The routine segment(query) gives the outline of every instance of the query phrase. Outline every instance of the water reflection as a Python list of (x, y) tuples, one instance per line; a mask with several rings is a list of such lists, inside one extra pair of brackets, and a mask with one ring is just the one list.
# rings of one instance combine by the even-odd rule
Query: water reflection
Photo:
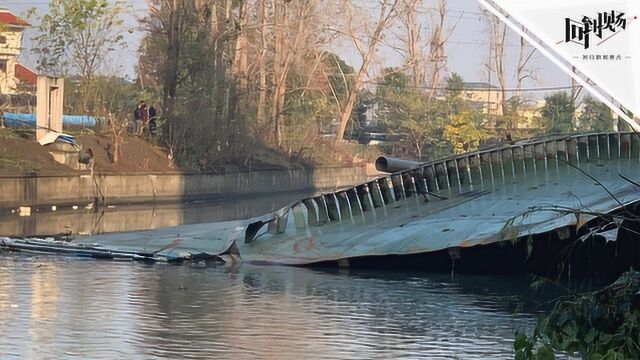
[(48, 209), (34, 209), (31, 216), (21, 217), (15, 214), (8, 214), (0, 215), (0, 236), (15, 236), (22, 237), (51, 235), (68, 232), (83, 235), (130, 231), (168, 227), (184, 224), (192, 224), (245, 219), (265, 214), (279, 209), (289, 203), (314, 194), (310, 192), (286, 192), (281, 194), (246, 197), (216, 199), (211, 199), (205, 202), (175, 203), (161, 203), (141, 205), (108, 207), (104, 209), (88, 209), (83, 206), (76, 210), (69, 208), (53, 212)]
[[(58, 276), (58, 267), (56, 263), (52, 263), (36, 267), (31, 274), (30, 326), (29, 328), (30, 342), (35, 343), (50, 343), (55, 341), (55, 331), (58, 312), (58, 307), (60, 299)], [(40, 347), (29, 348), (30, 352), (26, 354), (28, 358), (43, 358), (47, 356), (46, 350)]]
[(0, 357), (55, 358), (181, 358), (288, 359), (306, 355), (312, 358), (507, 358), (513, 356), (511, 350), (514, 329), (531, 327), (535, 315), (528, 313), (513, 314), (512, 310), (527, 295), (526, 278), (497, 278), (462, 276), (452, 280), (447, 276), (416, 273), (334, 272), (295, 268), (242, 266), (209, 268), (87, 261), (61, 258), (33, 258), (18, 255), (0, 257), (0, 329), (4, 335), (0, 339)]

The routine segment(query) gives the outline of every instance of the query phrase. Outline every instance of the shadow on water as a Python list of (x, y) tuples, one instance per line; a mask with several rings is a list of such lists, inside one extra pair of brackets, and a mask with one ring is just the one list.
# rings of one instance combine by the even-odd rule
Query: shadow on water
[(81, 206), (75, 210), (69, 208), (53, 211), (49, 208), (32, 209), (31, 216), (19, 216), (15, 214), (8, 214), (0, 215), (0, 236), (10, 236), (23, 237), (52, 235), (69, 232), (78, 235), (83, 235), (122, 232), (169, 227), (185, 224), (193, 224), (245, 219), (265, 214), (279, 209), (289, 203), (301, 198), (313, 195), (313, 192), (285, 192), (275, 195), (271, 194), (259, 196), (210, 199), (206, 201), (194, 201), (186, 203), (152, 203), (140, 205), (120, 206), (97, 210)]
[(515, 329), (531, 329), (536, 313), (527, 311), (514, 313), (515, 306), (531, 296), (524, 279), (517, 277), (450, 276), (415, 272), (388, 272), (359, 270), (341, 271), (269, 266), (214, 267), (146, 265), (127, 263), (109, 263), (52, 257), (29, 257), (17, 255), (0, 258), (0, 332), (6, 335), (0, 338), (0, 357), (55, 358), (250, 358), (272, 359), (295, 358), (303, 354), (325, 358), (411, 357), (418, 358), (512, 358), (512, 340)]

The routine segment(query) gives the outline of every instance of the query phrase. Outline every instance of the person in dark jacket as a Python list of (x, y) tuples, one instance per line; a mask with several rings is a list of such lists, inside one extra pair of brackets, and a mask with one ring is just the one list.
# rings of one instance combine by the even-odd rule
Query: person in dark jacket
[(149, 118), (149, 131), (151, 135), (156, 135), (157, 131), (157, 112), (155, 107), (154, 106), (150, 106), (148, 110)]
[(144, 100), (141, 100), (134, 112), (134, 118), (136, 122), (136, 128), (137, 126), (136, 133), (141, 136), (146, 126), (149, 119), (149, 115), (147, 106)]

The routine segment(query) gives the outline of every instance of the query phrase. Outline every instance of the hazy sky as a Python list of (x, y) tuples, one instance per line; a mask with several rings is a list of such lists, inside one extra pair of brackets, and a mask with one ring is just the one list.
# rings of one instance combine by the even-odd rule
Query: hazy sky
[[(449, 11), (447, 18), (450, 27), (456, 24), (455, 30), (446, 46), (446, 54), (448, 59), (447, 70), (461, 74), (466, 81), (487, 81), (488, 73), (486, 65), (488, 61), (489, 47), (489, 36), (486, 30), (487, 25), (482, 16), (482, 10), (477, 0), (448, 0)], [(526, 80), (523, 84), (524, 88), (564, 86), (570, 85), (570, 78), (542, 55), (536, 52), (531, 62), (532, 67), (536, 69), (537, 80)], [(506, 65), (508, 87), (513, 87), (515, 80), (515, 68), (518, 60), (519, 46), (519, 38), (509, 29), (506, 51)], [(384, 62), (384, 66), (400, 66), (402, 62), (402, 57), (388, 47), (379, 52), (379, 56)], [(351, 49), (342, 49), (337, 52), (348, 59), (352, 59), (351, 63), (357, 63), (357, 57)], [(425, 12), (436, 6), (437, 0), (427, 0), (422, 8)], [(418, 16), (418, 20), (427, 28), (429, 21), (429, 15), (425, 13)], [(371, 12), (375, 11), (375, 2), (371, 0)], [(491, 84), (498, 84), (494, 74)]]
[[(147, 6), (145, 0), (120, 0), (128, 8), (122, 15), (126, 25), (134, 29), (133, 33), (125, 35), (127, 46), (125, 50), (112, 54), (105, 70), (110, 73), (122, 74), (129, 79), (133, 79), (136, 75), (134, 66), (137, 62), (137, 50), (144, 33), (138, 30), (138, 18), (143, 17), (146, 13)], [(0, 6), (8, 9), (17, 15), (24, 16), (27, 11), (32, 8), (36, 9), (38, 15), (45, 14), (48, 8), (49, 0), (0, 0)], [(21, 55), (21, 59), (25, 64), (33, 67), (35, 63), (35, 57), (28, 51), (32, 46), (31, 38), (35, 35), (34, 29), (30, 29), (25, 32), (23, 43), (24, 50)], [(37, 25), (37, 18), (26, 19), (35, 27)]]
[[(449, 11), (447, 18), (451, 25), (459, 23), (446, 48), (448, 60), (447, 71), (460, 73), (466, 81), (487, 81), (486, 63), (488, 56), (488, 36), (485, 30), (487, 25), (482, 19), (479, 4), (474, 0), (448, 0)], [(135, 78), (136, 51), (143, 33), (137, 29), (132, 34), (127, 34), (128, 48), (113, 56), (106, 71), (125, 74), (129, 78)], [(533, 65), (537, 68), (537, 80), (527, 82), (522, 86), (529, 88), (569, 85), (570, 78), (539, 54), (534, 57)], [(5, 7), (19, 15), (24, 14), (27, 9), (35, 7), (39, 14), (46, 12), (48, 0), (0, 0), (0, 7)], [(144, 16), (146, 9), (145, 0), (122, 0), (132, 9), (122, 14), (127, 26), (137, 28), (137, 18)], [(382, 47), (378, 53), (378, 66), (401, 66), (401, 56), (389, 47)], [(511, 36), (507, 49), (508, 80), (512, 87), (514, 75), (513, 67), (517, 61), (518, 47), (518, 38)], [(358, 66), (358, 58), (345, 41), (340, 48), (332, 49), (346, 59), (347, 63)], [(33, 65), (35, 58), (25, 49), (22, 59), (27, 65)], [(30, 39), (35, 32), (31, 30), (26, 33), (23, 45), (26, 49), (31, 47)], [(375, 13), (376, 0), (367, 0), (361, 3)], [(425, 12), (418, 18), (427, 28), (428, 16)], [(435, 1), (426, 1), (423, 11), (435, 5)], [(387, 35), (388, 41), (393, 41), (393, 35)], [(539, 97), (542, 93), (531, 92)], [(37, 20), (31, 19), (32, 24)]]

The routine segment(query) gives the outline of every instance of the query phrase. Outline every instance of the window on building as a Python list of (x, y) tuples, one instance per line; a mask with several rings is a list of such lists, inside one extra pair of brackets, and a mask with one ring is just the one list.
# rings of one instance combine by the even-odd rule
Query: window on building
[(6, 36), (4, 36), (0, 35), (0, 44), (5, 44), (7, 43), (7, 39)]
[(0, 60), (0, 72), (5, 73), (7, 73), (7, 60), (1, 59)]

